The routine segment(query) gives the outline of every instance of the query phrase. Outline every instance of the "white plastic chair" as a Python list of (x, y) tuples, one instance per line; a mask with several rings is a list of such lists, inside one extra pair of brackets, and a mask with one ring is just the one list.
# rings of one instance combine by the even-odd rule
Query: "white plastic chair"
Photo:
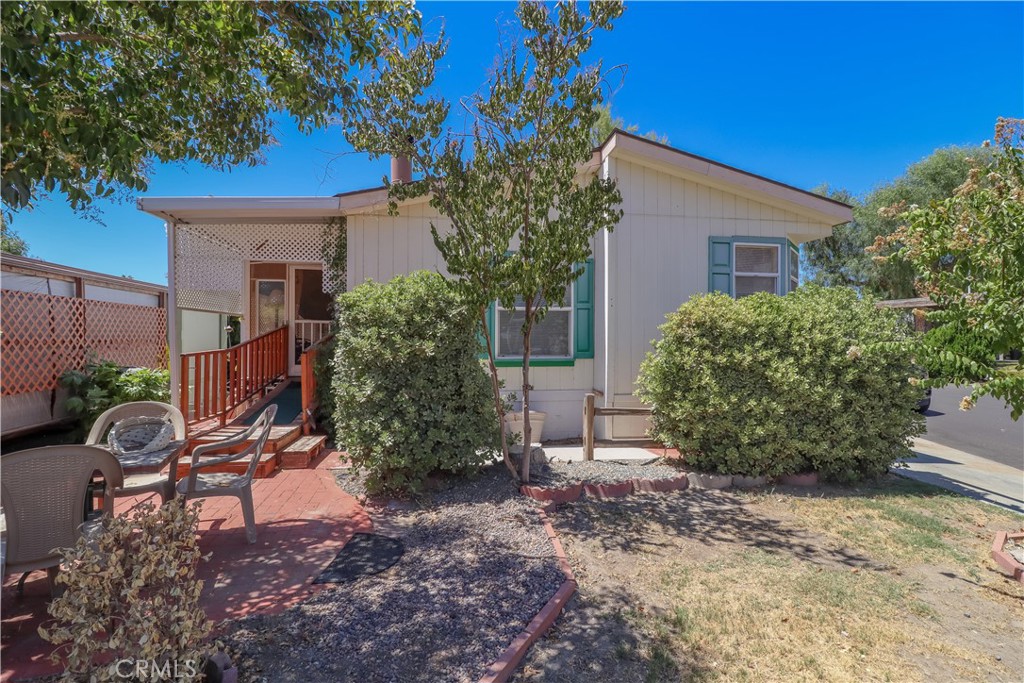
[[(218, 442), (198, 446), (192, 451), (189, 475), (177, 483), (177, 491), (185, 500), (218, 496), (234, 496), (239, 498), (242, 507), (248, 543), (256, 543), (256, 530), (252, 492), (252, 480), (273, 426), (277, 410), (277, 405), (270, 405), (250, 427), (240, 434)], [(250, 458), (245, 474), (203, 472), (203, 470), (219, 464), (246, 459)], [(239, 452), (216, 457), (209, 456), (232, 448), (251, 440), (250, 444)]]

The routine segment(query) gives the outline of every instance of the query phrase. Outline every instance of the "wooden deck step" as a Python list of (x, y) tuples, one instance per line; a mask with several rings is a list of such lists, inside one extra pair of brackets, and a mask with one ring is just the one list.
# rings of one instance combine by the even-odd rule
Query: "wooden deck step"
[[(280, 466), (280, 456), (275, 452), (270, 453), (264, 452), (260, 457), (260, 461), (253, 478), (259, 479), (268, 477)], [(250, 462), (249, 457), (240, 460), (224, 463), (201, 470), (205, 473), (223, 473), (244, 474)], [(181, 479), (187, 477), (189, 473), (191, 458), (184, 455), (178, 462), (177, 477)]]
[(321, 435), (312, 435), (299, 438), (286, 448), (280, 452), (280, 465), (282, 469), (305, 469), (322, 451), (326, 442), (326, 437)]
[[(301, 425), (272, 425), (269, 438), (264, 448), (264, 453), (276, 453), (281, 451), (301, 437)], [(229, 425), (190, 440), (190, 448), (202, 444), (214, 443), (237, 435), (245, 431), (249, 427), (246, 425)], [(241, 444), (235, 447), (235, 452), (241, 451), (247, 444)]]

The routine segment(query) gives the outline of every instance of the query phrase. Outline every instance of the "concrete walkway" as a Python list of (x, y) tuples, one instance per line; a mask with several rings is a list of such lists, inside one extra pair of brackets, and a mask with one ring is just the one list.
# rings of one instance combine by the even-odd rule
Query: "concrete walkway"
[(915, 440), (913, 448), (918, 457), (907, 461), (909, 468), (894, 470), (897, 474), (942, 487), (970, 497), (1024, 514), (1024, 475), (1017, 469), (921, 438)]
[[(651, 461), (661, 456), (660, 450), (656, 453), (644, 448), (629, 446), (599, 446), (594, 449), (594, 461)], [(584, 460), (583, 445), (543, 445), (544, 454), (550, 459), (565, 462), (578, 462)]]

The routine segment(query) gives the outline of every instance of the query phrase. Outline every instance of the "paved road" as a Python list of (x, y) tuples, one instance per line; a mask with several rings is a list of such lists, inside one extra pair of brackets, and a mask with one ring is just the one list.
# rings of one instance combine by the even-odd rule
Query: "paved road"
[(983, 397), (972, 411), (959, 411), (960, 399), (969, 393), (968, 389), (949, 386), (934, 390), (930, 410), (925, 413), (927, 420), (927, 432), (923, 437), (927, 440), (1024, 471), (1024, 416), (1015, 423), (1010, 416), (1010, 410), (1000, 401), (989, 396)]

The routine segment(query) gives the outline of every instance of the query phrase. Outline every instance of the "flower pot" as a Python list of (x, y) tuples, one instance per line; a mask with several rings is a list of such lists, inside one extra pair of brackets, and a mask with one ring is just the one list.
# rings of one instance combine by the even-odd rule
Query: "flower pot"
[(818, 483), (818, 472), (808, 472), (806, 473), (787, 474), (779, 476), (779, 483), (792, 486), (816, 486)]
[[(522, 438), (523, 430), (523, 416), (521, 411), (506, 413), (504, 418), (507, 435), (519, 434), (519, 443), (510, 447), (510, 452), (517, 452), (521, 453), (523, 450)], [(544, 423), (546, 419), (546, 413), (537, 411), (530, 411), (531, 433), (531, 440), (535, 446), (539, 446), (542, 440), (542, 434)]]
[(710, 473), (690, 472), (688, 475), (689, 482), (692, 487), (700, 489), (723, 489), (729, 487), (732, 483), (733, 477), (730, 475)]
[(734, 475), (733, 477), (732, 486), (739, 488), (751, 488), (763, 486), (767, 483), (767, 477), (763, 476), (754, 476)]

